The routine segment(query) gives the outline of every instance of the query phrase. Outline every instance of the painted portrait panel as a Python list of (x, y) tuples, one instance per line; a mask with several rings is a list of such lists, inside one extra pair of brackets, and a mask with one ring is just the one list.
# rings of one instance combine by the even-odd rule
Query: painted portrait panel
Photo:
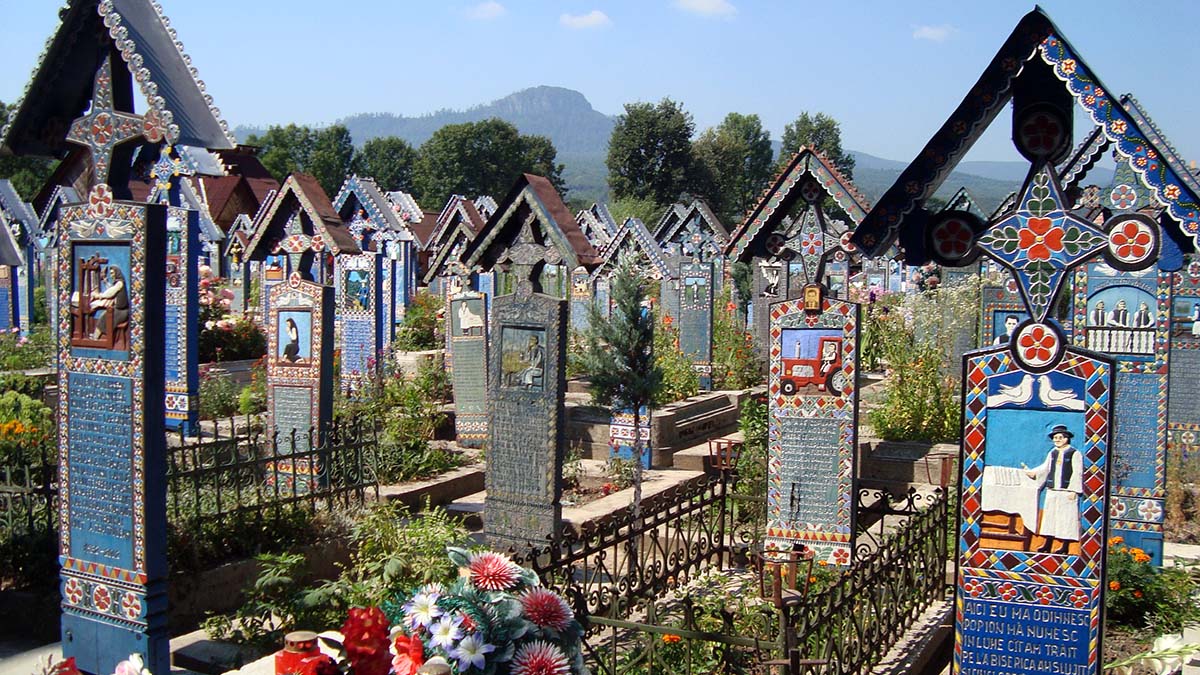
[(845, 389), (846, 384), (842, 361), (844, 335), (842, 330), (821, 328), (807, 329), (788, 328), (781, 331), (781, 360), (780, 391), (785, 395), (840, 395)]
[(451, 301), (451, 322), (453, 337), (468, 336), (482, 336), (486, 318), (485, 314), (484, 301), (482, 297), (474, 298), (458, 298)]
[(280, 309), (278, 313), (277, 326), (277, 360), (280, 365), (307, 365), (311, 363), (312, 353), (312, 315), (310, 311), (304, 310)]
[(502, 326), (501, 331), (501, 385), (507, 388), (520, 389), (539, 392), (545, 389), (546, 329), (509, 326)]
[(71, 340), (72, 355), (77, 357), (125, 360), (129, 358), (130, 323), (131, 316), (130, 249), (128, 244), (75, 243), (72, 247), (70, 312), (71, 316)]
[(1157, 300), (1152, 294), (1142, 289), (1129, 286), (1111, 286), (1088, 297), (1085, 318), (1086, 344), (1089, 349), (1120, 355), (1125, 359), (1139, 360), (1152, 358), (1155, 351), (1155, 338), (1157, 322)]
[(1003, 345), (1008, 344), (1018, 325), (1028, 318), (1028, 314), (1022, 311), (1000, 310), (992, 310), (992, 334), (988, 336), (990, 345)]
[(1081, 510), (1086, 501), (1084, 497), (1085, 384), (1082, 379), (1058, 372), (1036, 375), (1014, 372), (990, 379), (988, 385), (988, 425), (981, 490), (982, 510), (980, 546), (985, 548), (1068, 555), (1078, 555), (1081, 536)]
[(371, 287), (371, 272), (367, 270), (344, 270), (342, 305), (344, 309), (355, 311), (370, 311), (372, 298)]

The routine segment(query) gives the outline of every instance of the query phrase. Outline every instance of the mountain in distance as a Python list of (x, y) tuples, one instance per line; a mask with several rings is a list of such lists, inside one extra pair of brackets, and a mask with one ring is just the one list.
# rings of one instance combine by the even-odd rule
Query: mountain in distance
[[(564, 177), (570, 190), (568, 197), (577, 202), (608, 200), (606, 157), (608, 144), (616, 119), (595, 110), (582, 93), (562, 87), (538, 86), (519, 91), (487, 104), (478, 105), (462, 111), (442, 110), (419, 116), (409, 117), (387, 113), (355, 114), (337, 121), (348, 128), (357, 145), (380, 136), (397, 136), (418, 147), (443, 125), (478, 121), (498, 117), (512, 123), (522, 134), (538, 134), (550, 138), (558, 152), (558, 161), (564, 165)], [(1018, 161), (963, 161), (956, 168), (935, 196), (948, 200), (960, 187), (968, 187), (986, 216), (1011, 192), (1020, 188), (1029, 165)], [(891, 185), (908, 164), (851, 150), (856, 160), (854, 181), (862, 193), (874, 204)], [(1108, 186), (1112, 175), (1112, 169), (1097, 167), (1091, 173), (1087, 182)], [(238, 126), (233, 132), (244, 141), (252, 134), (261, 135), (265, 128)], [(441, 205), (426, 205), (432, 210)]]

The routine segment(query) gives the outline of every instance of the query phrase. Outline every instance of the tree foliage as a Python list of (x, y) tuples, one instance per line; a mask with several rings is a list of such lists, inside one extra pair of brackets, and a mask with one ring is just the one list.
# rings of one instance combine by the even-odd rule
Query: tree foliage
[(691, 139), (695, 128), (691, 115), (683, 110), (682, 106), (667, 97), (657, 104), (637, 102), (625, 104), (625, 113), (618, 118), (611, 137), (606, 163), (609, 171), (609, 183), (614, 199), (632, 198), (653, 200), (656, 204), (665, 205), (675, 201), (681, 192), (689, 190), (696, 182), (696, 168)]
[(372, 178), (380, 188), (386, 191), (394, 191), (398, 190), (409, 192), (413, 191), (413, 170), (417, 156), (416, 150), (406, 141), (400, 138), (392, 136), (371, 139), (355, 152), (352, 162), (353, 172), (359, 175)]
[(262, 137), (251, 135), (247, 140), (247, 144), (261, 147), (259, 158), (265, 168), (280, 180), (292, 173), (299, 171), (313, 175), (330, 197), (337, 194), (350, 170), (354, 152), (352, 139), (348, 130), (343, 125), (335, 125), (318, 130), (305, 126), (290, 124), (286, 126), (271, 126)]
[(839, 123), (833, 118), (823, 113), (810, 114), (806, 111), (801, 113), (797, 119), (785, 126), (781, 144), (780, 164), (785, 163), (803, 146), (819, 151), (836, 166), (848, 180), (852, 179), (856, 159), (843, 149)]
[(484, 121), (444, 126), (420, 147), (413, 171), (413, 187), (418, 199), (429, 204), (443, 204), (453, 193), (471, 196), (491, 195), (499, 199), (510, 189), (520, 174), (527, 172), (547, 177), (560, 193), (567, 191), (562, 176), (563, 165), (556, 163), (556, 149), (547, 137), (520, 134), (514, 125), (497, 118)]
[(746, 211), (754, 204), (758, 194), (771, 178), (773, 154), (769, 132), (764, 130), (758, 115), (728, 114), (719, 126), (705, 130), (694, 144), (695, 157), (708, 184), (701, 191), (726, 222), (738, 222)]
[[(581, 360), (584, 371), (590, 373), (591, 391), (593, 398), (602, 405), (633, 411), (635, 429), (640, 428), (641, 408), (650, 408), (663, 384), (663, 371), (654, 359), (654, 317), (644, 306), (650, 281), (642, 275), (633, 255), (624, 255), (619, 260), (611, 281), (612, 311), (605, 318), (594, 303), (589, 309), (589, 328), (583, 333), (584, 351)], [(642, 464), (640, 460), (643, 451), (641, 434), (634, 434), (635, 473), (634, 478), (634, 516), (640, 515)]]
[[(57, 162), (46, 158), (32, 157), (0, 156), (0, 177), (9, 179), (21, 197), (27, 201), (31, 201), (42, 188), (53, 172)], [(0, 124), (7, 120), (11, 109), (5, 104), (0, 101)]]

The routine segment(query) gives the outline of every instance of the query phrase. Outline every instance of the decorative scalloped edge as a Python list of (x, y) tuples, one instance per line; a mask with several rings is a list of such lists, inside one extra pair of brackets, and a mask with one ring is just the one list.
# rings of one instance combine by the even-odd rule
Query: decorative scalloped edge
[[(143, 58), (137, 51), (137, 46), (128, 35), (128, 30), (121, 26), (123, 19), (113, 6), (112, 0), (101, 0), (97, 6), (97, 11), (128, 68), (133, 76), (150, 108), (158, 112), (163, 123), (167, 142), (173, 145), (177, 143), (180, 130), (178, 125), (174, 123), (174, 114), (166, 108), (165, 100), (157, 94), (158, 86), (151, 78), (148, 70), (142, 64)], [(163, 27), (171, 38), (180, 57), (189, 70), (193, 80), (230, 145), (237, 146), (237, 140), (231, 133), (227, 123), (221, 116), (219, 108), (213, 105), (212, 97), (206, 93), (206, 85), (198, 76), (198, 72), (191, 64), (191, 60), (157, 0), (151, 0), (150, 4)], [(0, 138), (7, 138), (12, 120), (28, 97), (57, 37), (63, 28), (62, 18), (71, 7), (71, 0), (66, 0), (58, 11), (59, 18), (36, 61), (22, 94), (9, 109), (9, 115), (0, 131)]]
[(1096, 164), (1111, 143), (1104, 134), (1100, 126), (1096, 125), (1075, 148), (1067, 162), (1057, 169), (1065, 190), (1076, 186)]
[(670, 278), (669, 268), (662, 256), (661, 249), (641, 220), (631, 217), (626, 220), (613, 238), (600, 254), (601, 264), (590, 274), (593, 281), (597, 279), (617, 260), (627, 241), (631, 240), (635, 242), (662, 278)]
[[(800, 183), (800, 179), (805, 173), (813, 175), (822, 189), (842, 207), (858, 226), (871, 210), (870, 204), (853, 184), (821, 152), (803, 145), (793, 156), (791, 160), (778, 171), (770, 187), (764, 190), (759, 200), (747, 213), (742, 224), (730, 237), (730, 243), (726, 250), (727, 256), (733, 259), (738, 258), (757, 234), (765, 222), (776, 210), (768, 204), (778, 195), (788, 193)], [(827, 173), (829, 179), (842, 188), (846, 196), (842, 199), (830, 189), (817, 173), (818, 169), (808, 161), (800, 161), (806, 157), (816, 158), (819, 169)], [(855, 209), (862, 214), (855, 219)], [(777, 201), (782, 204), (783, 196)]]
[(711, 214), (711, 209), (701, 208), (703, 201), (696, 199), (690, 205), (683, 207), (682, 211), (677, 212), (678, 218), (664, 229), (660, 228), (655, 238), (661, 246), (670, 241), (685, 227), (693, 211), (698, 211), (715, 245), (722, 251), (728, 246), (731, 237), (713, 225), (713, 221), (717, 222), (715, 214)]
[[(373, 221), (387, 226), (390, 220), (383, 207), (388, 205), (380, 205), (370, 191), (369, 187), (374, 187), (379, 196), (386, 201), (386, 197), (372, 178), (352, 174), (342, 185), (332, 203), (334, 209), (340, 213), (341, 209), (352, 193), (357, 197), (360, 205), (364, 207)], [(375, 233), (382, 234), (388, 232), (390, 228), (384, 227), (374, 227)], [(392, 216), (399, 220), (398, 215), (393, 212)], [(362, 244), (360, 240), (360, 249)]]
[[(1180, 201), (1185, 194), (1191, 191), (1172, 165), (1179, 161), (1176, 155), (1161, 156), (1164, 151), (1171, 154), (1171, 147), (1159, 148), (1147, 138), (1128, 111), (1103, 90), (1099, 81), (1083, 61), (1076, 56), (1062, 37), (1051, 32), (1038, 46), (1037, 50), (1043, 61), (1052, 67), (1056, 77), (1063, 82), (1080, 107), (1087, 112), (1095, 124), (1102, 126), (1105, 134), (1114, 144), (1114, 152), (1120, 155), (1156, 198), (1180, 224), (1183, 230), (1192, 237), (1194, 243), (1200, 245), (1200, 204)], [(1158, 157), (1162, 176), (1156, 175), (1148, 167), (1139, 167), (1134, 160), (1134, 151), (1125, 149), (1126, 144), (1144, 145)], [(1060, 50), (1058, 55), (1051, 54), (1051, 49)], [(1158, 132), (1151, 121), (1151, 131)]]

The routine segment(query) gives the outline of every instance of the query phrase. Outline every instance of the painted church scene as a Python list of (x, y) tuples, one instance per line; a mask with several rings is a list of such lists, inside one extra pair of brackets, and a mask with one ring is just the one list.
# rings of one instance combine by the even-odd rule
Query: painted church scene
[(65, 0), (3, 5), (0, 79), (0, 675), (1200, 675), (1200, 164), (1200, 94), (1187, 84), (1200, 5), (1179, 0), (1149, 6), (1096, 2), (835, 5), (709, 0), (549, 5), (508, 0), (296, 6), (281, 1)]

